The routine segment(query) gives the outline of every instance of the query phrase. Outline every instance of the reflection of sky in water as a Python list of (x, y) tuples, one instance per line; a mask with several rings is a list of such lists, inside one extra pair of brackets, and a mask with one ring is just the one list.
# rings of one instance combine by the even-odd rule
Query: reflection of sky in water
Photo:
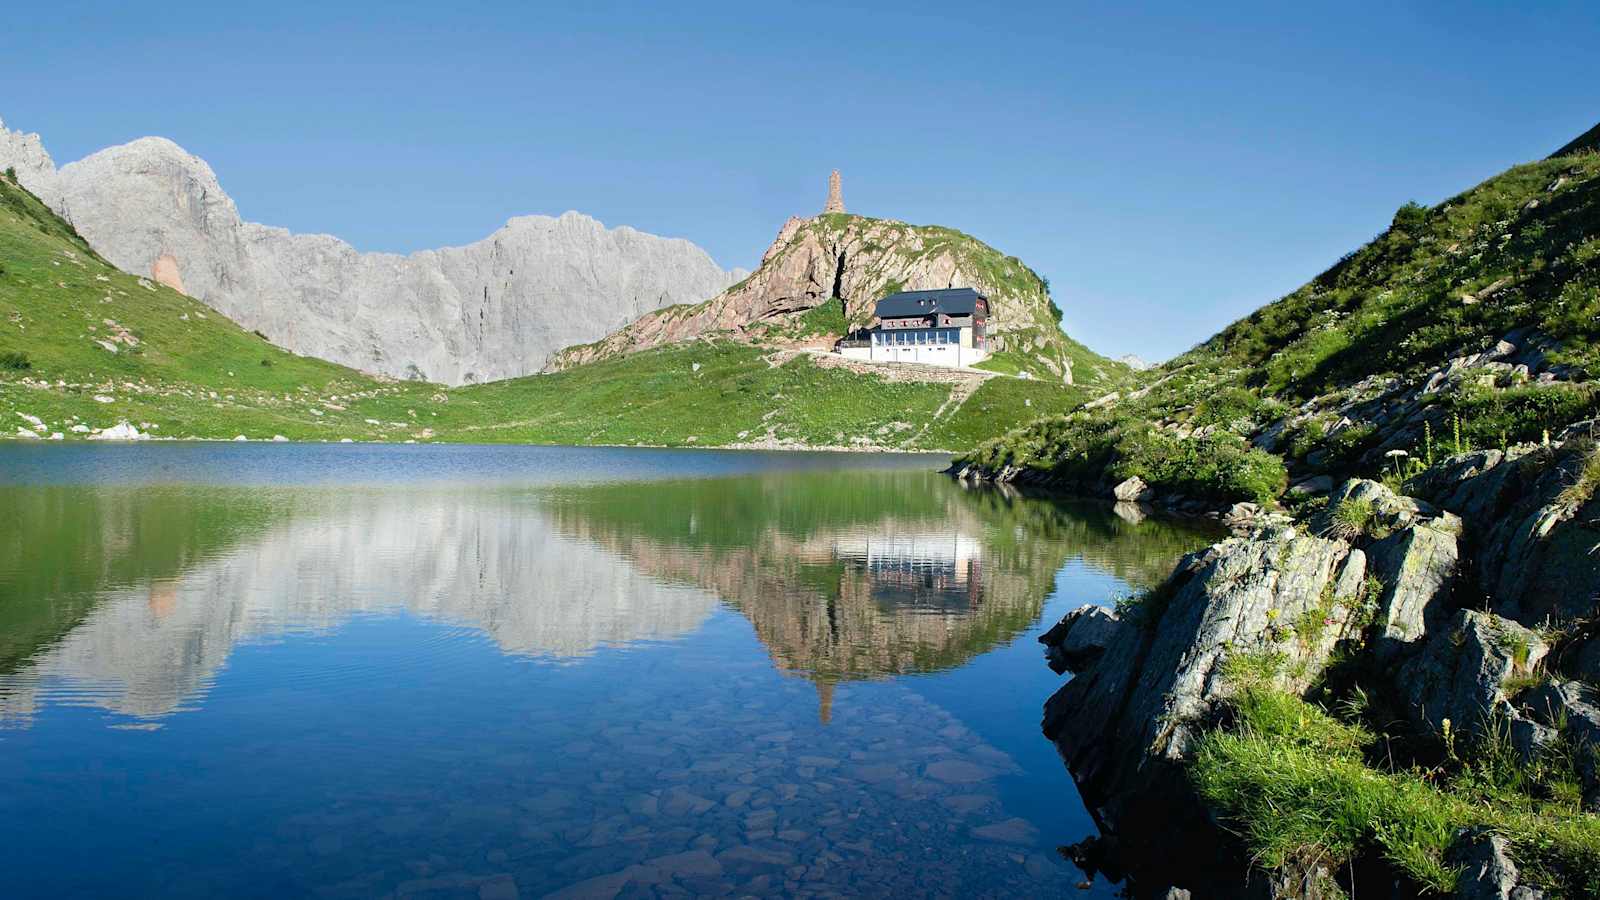
[[(429, 475), (353, 490), (276, 486), (239, 490), (66, 486), (4, 489), (21, 516), (0, 529), (0, 667), (0, 822), (0, 857), (20, 894), (535, 896), (577, 885), (583, 896), (652, 896), (678, 892), (1036, 896), (1073, 893), (1077, 873), (1050, 852), (1091, 829), (1061, 765), (1036, 729), (1041, 702), (1055, 686), (1032, 641), (1041, 620), (1121, 587), (1107, 569), (1152, 567), (1197, 539), (1030, 501), (972, 494), (919, 470), (816, 473), (814, 462), (749, 455), (678, 473), (705, 481), (548, 490), (491, 477), (494, 487), (437, 484)], [(580, 466), (547, 450), (520, 457), (495, 448), (498, 468)], [(452, 448), (420, 469), (470, 472), (473, 448)], [(51, 542), (50, 560), (24, 551), (29, 540)], [(73, 474), (40, 482), (103, 482)]]

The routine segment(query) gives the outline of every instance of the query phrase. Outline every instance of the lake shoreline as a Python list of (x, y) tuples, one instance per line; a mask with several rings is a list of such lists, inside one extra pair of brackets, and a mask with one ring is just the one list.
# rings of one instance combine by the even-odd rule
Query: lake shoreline
[(730, 444), (700, 444), (598, 443), (584, 444), (517, 441), (480, 441), (440, 439), (392, 441), (361, 439), (313, 440), (298, 439), (248, 438), (242, 441), (235, 438), (185, 436), (181, 437), (146, 435), (135, 439), (99, 439), (77, 435), (55, 439), (0, 434), (0, 444), (27, 445), (74, 444), (121, 445), (148, 443), (227, 443), (333, 445), (347, 444), (389, 446), (426, 445), (504, 447), (510, 446), (733, 451), (742, 452), (786, 452), (896, 454), (954, 458), (962, 451), (933, 449), (911, 449), (880, 445), (812, 445), (775, 442), (746, 442)]

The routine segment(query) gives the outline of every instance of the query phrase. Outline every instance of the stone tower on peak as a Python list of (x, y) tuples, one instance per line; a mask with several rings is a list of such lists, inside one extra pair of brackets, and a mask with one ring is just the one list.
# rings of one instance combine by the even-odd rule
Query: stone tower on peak
[(842, 197), (840, 172), (836, 169), (831, 172), (829, 180), (829, 192), (824, 214), (833, 213), (845, 213), (846, 209)]

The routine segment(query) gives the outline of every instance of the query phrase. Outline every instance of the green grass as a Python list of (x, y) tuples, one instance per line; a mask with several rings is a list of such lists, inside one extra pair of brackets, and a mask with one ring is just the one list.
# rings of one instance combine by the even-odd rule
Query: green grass
[(948, 384), (894, 383), (840, 369), (822, 369), (803, 354), (778, 366), (769, 365), (765, 350), (729, 342), (673, 346), (602, 361), (558, 373), (464, 388), (454, 393), (456, 408), (442, 415), (445, 430), (466, 440), (612, 444), (717, 445), (771, 440), (796, 444), (840, 446), (856, 445), (900, 446), (913, 437), (950, 396)]
[(1600, 890), (1600, 818), (1583, 811), (1576, 787), (1576, 756), (1559, 746), (1530, 765), (1521, 761), (1501, 734), (1459, 752), (1451, 742), (1442, 761), (1432, 766), (1390, 764), (1384, 739), (1360, 724), (1340, 720), (1320, 707), (1257, 682), (1246, 682), (1233, 703), (1232, 724), (1206, 733), (1199, 742), (1190, 770), (1196, 789), (1242, 839), (1256, 865), (1269, 870), (1313, 859), (1336, 871), (1359, 855), (1374, 851), (1423, 890), (1443, 894), (1454, 889), (1458, 874), (1446, 864), (1446, 853), (1461, 828), (1482, 827), (1508, 838), (1525, 879), (1556, 897), (1588, 897)]
[[(875, 375), (820, 367), (803, 355), (774, 366), (768, 351), (731, 341), (689, 343), (613, 359), (555, 374), (459, 388), (375, 378), (344, 367), (285, 352), (177, 291), (120, 272), (101, 259), (64, 223), (24, 190), (0, 179), (0, 437), (10, 437), (36, 417), (71, 440), (81, 437), (72, 427), (104, 428), (125, 420), (158, 437), (229, 439), (240, 433), (252, 439), (511, 442), (704, 446), (764, 442), (786, 445), (963, 450), (1045, 412), (1063, 411), (1082, 400), (1081, 389), (996, 378), (958, 407), (947, 384), (886, 381)], [(842, 321), (842, 306), (833, 303), (800, 316), (802, 328), (831, 333)]]
[(1372, 535), (1375, 523), (1375, 511), (1373, 503), (1369, 498), (1346, 497), (1338, 502), (1329, 512), (1329, 524), (1327, 530), (1327, 536), (1347, 541), (1353, 541), (1366, 536)]
[(1508, 443), (1539, 441), (1547, 434), (1553, 434), (1571, 422), (1600, 416), (1600, 385), (1558, 383), (1547, 385), (1516, 385), (1501, 387), (1485, 384), (1470, 385), (1462, 390), (1442, 395), (1436, 404), (1460, 420), (1461, 439), (1470, 447), (1483, 448), (1500, 447)]
[(934, 422), (920, 442), (928, 446), (947, 448), (971, 448), (995, 436), (997, 432), (1020, 426), (1038, 417), (1063, 414), (1080, 406), (1089, 395), (1084, 389), (1039, 381), (1000, 377), (987, 379), (958, 409)]

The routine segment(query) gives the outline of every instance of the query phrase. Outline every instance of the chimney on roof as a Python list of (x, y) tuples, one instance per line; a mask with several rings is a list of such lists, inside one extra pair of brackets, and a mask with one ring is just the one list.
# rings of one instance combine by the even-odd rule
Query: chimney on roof
[(829, 180), (829, 193), (823, 214), (834, 213), (845, 213), (846, 209), (842, 199), (842, 191), (840, 173), (836, 168), (831, 174)]

